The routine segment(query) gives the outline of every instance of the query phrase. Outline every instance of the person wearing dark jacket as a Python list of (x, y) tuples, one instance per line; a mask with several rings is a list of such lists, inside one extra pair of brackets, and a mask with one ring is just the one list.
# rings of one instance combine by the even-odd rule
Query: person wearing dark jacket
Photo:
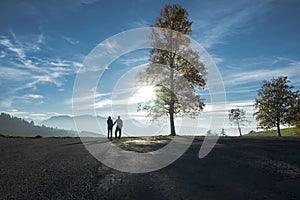
[(108, 130), (107, 137), (109, 140), (111, 138), (112, 140), (112, 134), (113, 124), (114, 126), (113, 121), (110, 116), (109, 116), (107, 120), (107, 126)]

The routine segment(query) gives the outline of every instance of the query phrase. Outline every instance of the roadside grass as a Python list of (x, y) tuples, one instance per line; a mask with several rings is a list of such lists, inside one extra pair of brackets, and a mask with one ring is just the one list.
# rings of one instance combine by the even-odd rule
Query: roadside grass
[[(58, 139), (77, 138), (81, 138), (79, 137), (74, 137), (66, 136), (62, 137), (58, 136), (43, 136), (39, 135), (33, 136), (21, 136), (2, 134), (0, 132), (0, 138), (25, 138), (23, 139), (29, 138), (33, 138), (37, 139), (42, 138), (54, 138)], [(154, 136), (138, 137), (122, 137), (122, 141), (138, 139), (149, 140), (149, 139), (152, 140), (169, 139), (169, 140), (173, 138), (173, 136), (166, 135), (162, 135), (158, 136)], [(244, 136), (268, 136), (272, 137), (274, 136), (278, 136), (277, 131), (278, 130), (267, 130), (263, 131), (253, 132), (243, 135)], [(296, 129), (292, 127), (293, 128), (287, 128), (281, 129), (281, 135), (284, 136), (300, 136), (300, 129)], [(202, 138), (202, 139), (206, 136), (197, 136), (194, 138)], [(237, 136), (223, 136), (226, 137), (230, 138), (234, 138)], [(102, 139), (106, 137), (98, 137)], [(91, 138), (89, 137), (83, 137), (86, 138)]]
[(0, 138), (34, 138), (36, 137), (24, 136), (16, 136), (12, 135), (0, 134)]
[[(249, 133), (243, 136), (278, 136), (277, 131), (278, 130), (268, 130), (264, 131), (261, 131)], [(285, 129), (281, 129), (281, 135), (284, 136), (300, 136), (300, 131), (295, 129), (296, 128), (283, 128)]]
[(79, 138), (77, 137), (73, 137), (65, 136), (67, 137), (62, 137), (48, 136), (50, 137), (46, 136), (37, 135), (35, 136), (18, 136), (14, 135), (0, 134), (0, 138), (24, 138), (22, 139), (31, 138), (37, 138), (35, 139), (44, 138), (61, 138), (59, 139), (63, 138), (61, 139), (68, 138)]

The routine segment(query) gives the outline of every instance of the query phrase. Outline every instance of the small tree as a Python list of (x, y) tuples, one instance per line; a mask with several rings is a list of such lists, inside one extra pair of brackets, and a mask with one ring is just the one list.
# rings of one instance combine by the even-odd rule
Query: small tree
[(222, 136), (227, 136), (225, 132), (225, 129), (223, 127), (220, 134)]
[(208, 136), (212, 136), (213, 135), (211, 130), (208, 130), (206, 135)]
[(245, 117), (246, 112), (245, 110), (237, 108), (233, 109), (231, 109), (229, 113), (229, 120), (236, 125), (237, 125), (240, 136), (242, 136), (241, 127), (242, 126), (243, 126), (245, 122), (249, 122), (246, 119), (246, 115)]
[(290, 82), (287, 77), (279, 76), (281, 77), (271, 79), (271, 81), (263, 81), (261, 89), (259, 89), (258, 94), (259, 98), (255, 99), (255, 108), (259, 110), (254, 113), (258, 122), (259, 122), (258, 127), (259, 128), (269, 129), (275, 127), (277, 128), (278, 136), (281, 136), (280, 125), (290, 124), (292, 120), (293, 109), (294, 101), (294, 94), (292, 91), (293, 86), (289, 85)]
[[(156, 99), (152, 101), (144, 103), (140, 103), (138, 110), (145, 110), (148, 112), (148, 116), (155, 120), (165, 115), (167, 115), (170, 121), (170, 135), (176, 135), (174, 120), (175, 116), (181, 114), (187, 114), (192, 117), (197, 116), (204, 107), (204, 100), (199, 96), (199, 91), (203, 89), (206, 83), (206, 70), (203, 63), (200, 60), (199, 54), (190, 48), (190, 39), (184, 35), (191, 34), (192, 30), (191, 27), (192, 23), (188, 18), (188, 11), (178, 5), (167, 5), (161, 9), (160, 15), (151, 29), (151, 33), (150, 37), (153, 48), (150, 52), (150, 63), (144, 71), (140, 73), (140, 81), (149, 85), (155, 86)], [(156, 27), (161, 28), (159, 31)], [(167, 47), (165, 48), (159, 48), (157, 47)]]

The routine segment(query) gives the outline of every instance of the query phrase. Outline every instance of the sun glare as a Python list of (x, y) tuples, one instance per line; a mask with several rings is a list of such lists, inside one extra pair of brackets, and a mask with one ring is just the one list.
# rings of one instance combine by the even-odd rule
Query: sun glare
[(137, 95), (140, 99), (140, 100), (144, 101), (148, 101), (154, 99), (155, 97), (155, 92), (153, 87), (151, 86), (145, 86), (141, 87), (139, 90), (138, 88)]

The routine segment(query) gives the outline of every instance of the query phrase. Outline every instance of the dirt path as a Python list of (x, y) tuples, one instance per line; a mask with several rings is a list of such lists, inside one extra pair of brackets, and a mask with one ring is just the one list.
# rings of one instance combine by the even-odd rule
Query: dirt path
[[(169, 166), (158, 171), (144, 174), (134, 174), (121, 172), (108, 168), (100, 163), (90, 155), (78, 139), (24, 139), (0, 138), (0, 199), (223, 199), (300, 199), (300, 138), (251, 138), (240, 138), (221, 139), (210, 154), (202, 160), (197, 157), (202, 140), (197, 138), (193, 144), (182, 157)], [(120, 146), (134, 150), (135, 146), (139, 152), (141, 149), (158, 148), (153, 141), (150, 146), (144, 146), (131, 143), (128, 147), (128, 140), (121, 140)]]

